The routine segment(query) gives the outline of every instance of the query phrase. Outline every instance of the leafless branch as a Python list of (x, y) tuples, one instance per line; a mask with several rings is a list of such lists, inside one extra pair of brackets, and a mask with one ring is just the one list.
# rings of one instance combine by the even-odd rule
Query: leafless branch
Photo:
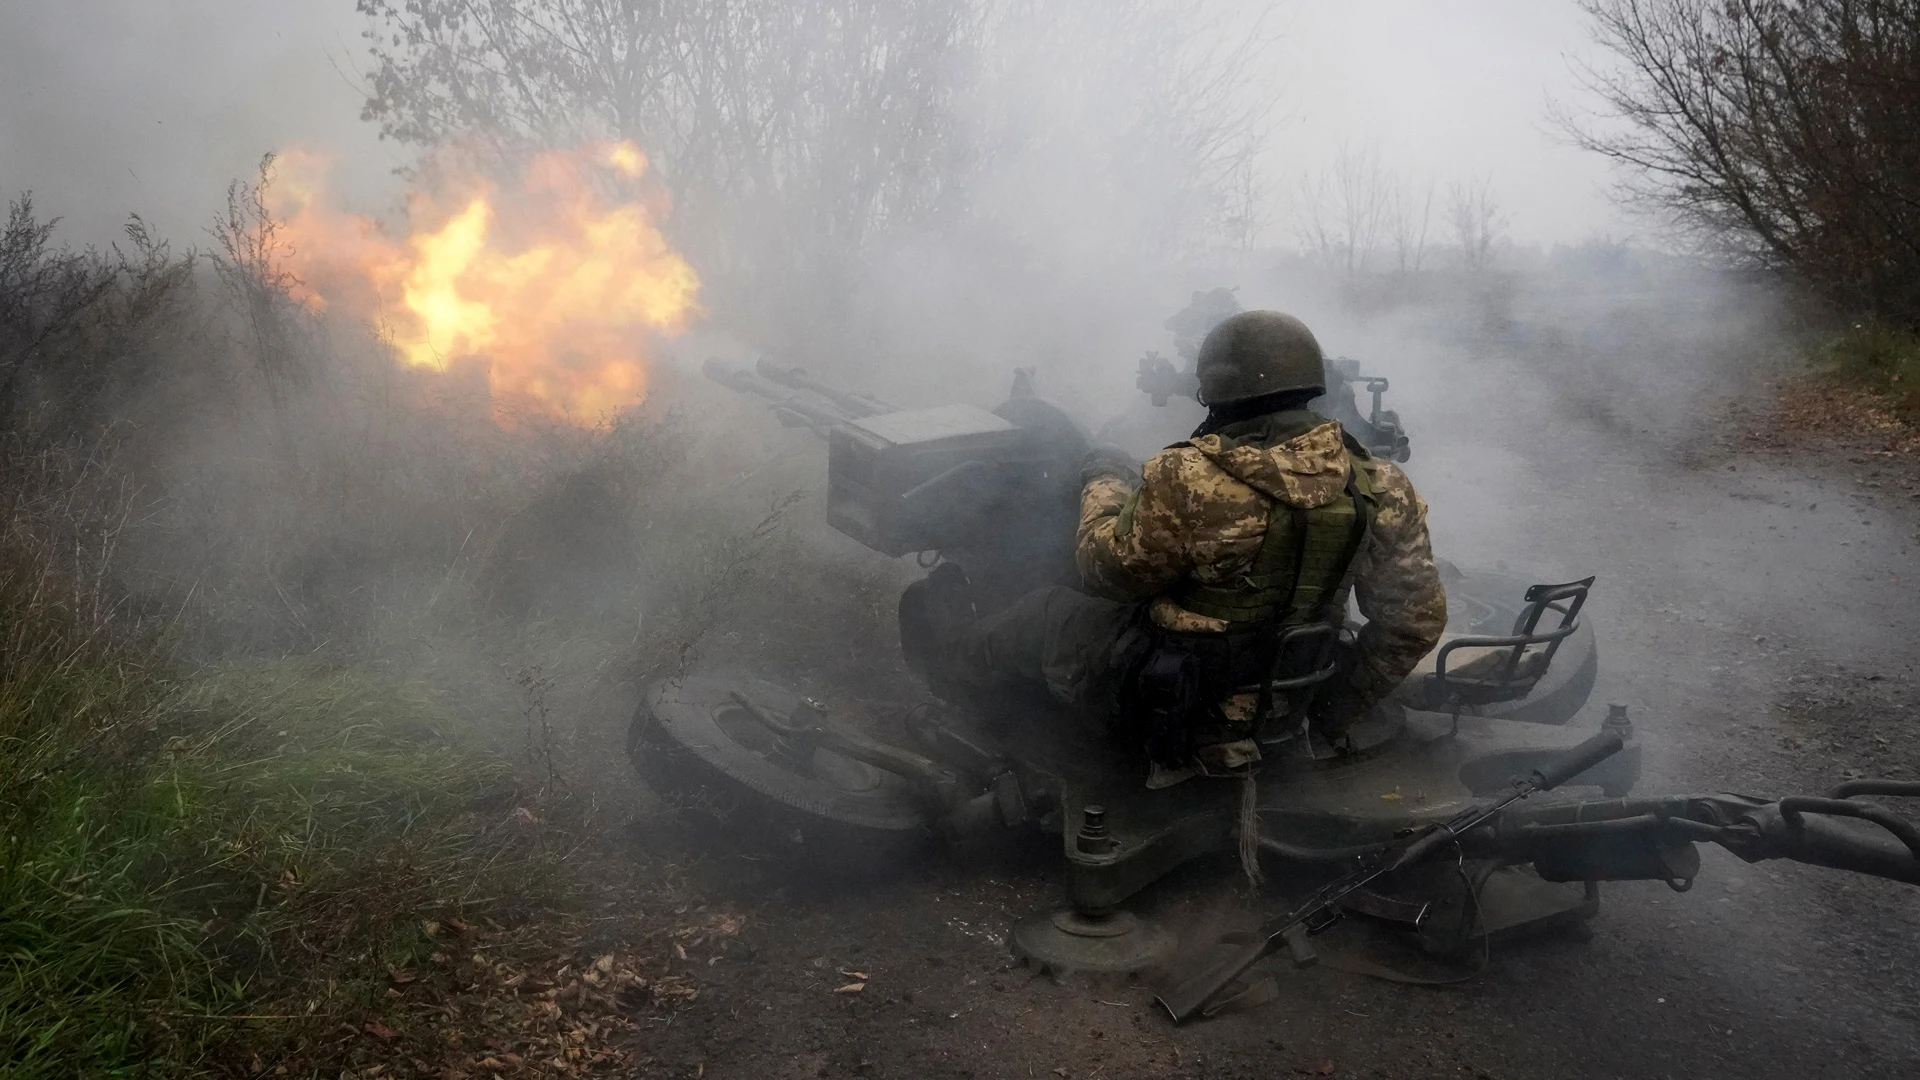
[(1610, 65), (1583, 69), (1586, 85), (1600, 104), (1598, 116), (1561, 115), (1560, 123), (1577, 144), (1611, 158), (1624, 171), (1623, 196), (1662, 212), (1703, 246), (1740, 263), (1790, 272), (1843, 304), (1911, 324), (1920, 321), (1920, 63), (1920, 6), (1906, 0), (1583, 0), (1595, 39), (1613, 56)]

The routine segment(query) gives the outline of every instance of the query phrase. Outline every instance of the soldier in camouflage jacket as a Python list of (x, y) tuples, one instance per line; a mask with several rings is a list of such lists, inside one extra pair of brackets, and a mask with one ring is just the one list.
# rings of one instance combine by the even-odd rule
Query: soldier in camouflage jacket
[[(1084, 590), (1042, 589), (972, 627), (956, 641), (952, 678), (962, 688), (1019, 682), (1044, 686), (1056, 700), (1099, 714), (1125, 708), (1132, 661), (1120, 657), (1130, 628), (1150, 627), (1152, 634), (1194, 642), (1246, 632), (1235, 599), (1267, 604), (1257, 628), (1280, 625), (1271, 597), (1255, 596), (1273, 560), (1269, 532), (1280, 522), (1354, 504), (1354, 542), (1321, 568), (1325, 594), (1313, 606), (1318, 617), (1340, 621), (1350, 589), (1365, 619), (1351, 664), (1318, 694), (1316, 722), (1331, 735), (1390, 693), (1438, 642), (1446, 619), (1446, 602), (1429, 544), (1424, 505), (1402, 471), (1371, 458), (1337, 424), (1304, 408), (1324, 387), (1323, 361), (1316, 341), (1297, 320), (1270, 312), (1246, 312), (1228, 319), (1203, 343), (1198, 370), (1210, 416), (1192, 438), (1159, 452), (1140, 469), (1111, 449), (1092, 454), (1085, 468), (1077, 553)], [(1251, 731), (1256, 695), (1229, 686), (1212, 705), (1213, 725), (1198, 733), (1187, 770), (1160, 762), (1153, 783), (1174, 782), (1193, 772), (1237, 773), (1259, 759)], [(1296, 564), (1287, 598), (1303, 572)]]

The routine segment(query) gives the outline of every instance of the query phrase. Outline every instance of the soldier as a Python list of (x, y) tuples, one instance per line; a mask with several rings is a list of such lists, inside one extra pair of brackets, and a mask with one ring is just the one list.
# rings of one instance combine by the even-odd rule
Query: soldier
[(1198, 350), (1206, 335), (1221, 322), (1243, 310), (1232, 288), (1219, 287), (1206, 291), (1194, 291), (1188, 305), (1165, 321), (1163, 325), (1173, 333), (1176, 353), (1184, 360), (1192, 364), (1196, 359)]
[[(1077, 558), (1085, 590), (1044, 588), (953, 635), (942, 678), (949, 690), (977, 694), (1016, 686), (1043, 687), (1055, 701), (1119, 722), (1129, 737), (1142, 740), (1154, 764), (1148, 784), (1161, 787), (1197, 774), (1244, 775), (1261, 757), (1254, 733), (1264, 717), (1309, 715), (1321, 735), (1333, 741), (1393, 689), (1438, 642), (1446, 619), (1445, 599), (1429, 545), (1424, 505), (1400, 469), (1370, 456), (1334, 422), (1305, 408), (1324, 391), (1324, 355), (1301, 321), (1275, 312), (1251, 311), (1231, 316), (1205, 336), (1196, 368), (1208, 416), (1190, 439), (1159, 452), (1141, 469), (1117, 449), (1095, 449), (1084, 464)], [(1344, 619), (1349, 592), (1367, 619), (1347, 664), (1306, 701), (1256, 689), (1290, 673), (1275, 644), (1288, 626)]]

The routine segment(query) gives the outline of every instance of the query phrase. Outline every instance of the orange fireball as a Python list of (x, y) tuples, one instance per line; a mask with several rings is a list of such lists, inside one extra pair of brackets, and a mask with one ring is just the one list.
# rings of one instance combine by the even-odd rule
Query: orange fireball
[(628, 141), (539, 154), (511, 189), (471, 176), (408, 197), (412, 233), (395, 240), (368, 218), (334, 209), (324, 200), (325, 161), (294, 151), (278, 160), (267, 206), (281, 222), (289, 269), (299, 280), (295, 298), (316, 310), (342, 310), (376, 321), (405, 365), (436, 371), (473, 361), (484, 368), (497, 418), (527, 407), (579, 423), (595, 423), (644, 399), (646, 387), (645, 344), (654, 337), (680, 332), (697, 313), (698, 276), (662, 235), (650, 206), (636, 198), (609, 200), (602, 190), (631, 190), (646, 172), (646, 158)]

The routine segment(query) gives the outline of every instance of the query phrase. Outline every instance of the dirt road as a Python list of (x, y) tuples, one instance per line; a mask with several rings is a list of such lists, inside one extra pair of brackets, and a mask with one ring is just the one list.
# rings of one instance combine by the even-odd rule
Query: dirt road
[[(1450, 989), (1409, 988), (1326, 970), (1279, 970), (1279, 1001), (1174, 1031), (1139, 986), (1060, 984), (1010, 964), (1002, 935), (1012, 921), (1058, 902), (1045, 854), (975, 867), (934, 859), (882, 884), (813, 891), (756, 884), (711, 887), (707, 900), (748, 914), (750, 947), (688, 960), (703, 990), (688, 1008), (642, 1021), (633, 1075), (700, 1077), (1280, 1077), (1900, 1077), (1920, 1073), (1920, 890), (1793, 866), (1751, 866), (1709, 849), (1697, 888), (1681, 896), (1654, 882), (1609, 886), (1590, 934), (1547, 938), (1496, 952), (1478, 979)], [(1543, 377), (1523, 334), (1477, 369), (1480, 393), (1455, 393), (1427, 410), (1400, 403), (1416, 429), (1416, 476), (1434, 506), (1435, 547), (1465, 563), (1510, 566), (1552, 580), (1597, 573), (1590, 613), (1600, 633), (1604, 672), (1592, 703), (1628, 702), (1649, 755), (1641, 792), (1726, 789), (1769, 795), (1821, 790), (1853, 773), (1914, 778), (1920, 763), (1920, 694), (1914, 682), (1920, 503), (1843, 454), (1754, 456), (1737, 448), (1738, 423), (1723, 414), (1679, 436), (1559, 407), (1491, 424), (1475, 403)], [(1140, 906), (1175, 925), (1220, 927), (1248, 917), (1245, 892), (1225, 865), (1186, 871), (1143, 896)]]

